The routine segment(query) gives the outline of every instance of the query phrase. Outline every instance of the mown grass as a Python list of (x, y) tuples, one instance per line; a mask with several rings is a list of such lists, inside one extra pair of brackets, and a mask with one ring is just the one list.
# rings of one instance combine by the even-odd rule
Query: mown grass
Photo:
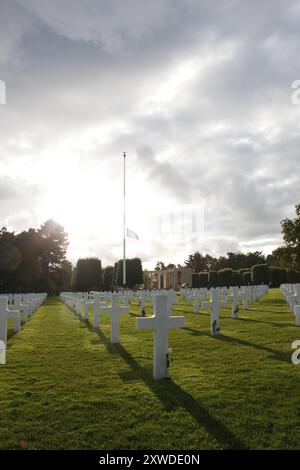
[(83, 322), (56, 298), (48, 299), (18, 334), (11, 336), (8, 342), (7, 365), (0, 367), (0, 449), (7, 449), (170, 449), (300, 449), (300, 367), (291, 363), (291, 343), (300, 337), (300, 329), (294, 325), (294, 320), (279, 290), (272, 290), (266, 297), (257, 302), (247, 311), (240, 310), (240, 320), (231, 320), (229, 308), (222, 310), (221, 319), (222, 334), (217, 339), (210, 336), (208, 310), (201, 310), (201, 314), (193, 314), (191, 306), (184, 305), (183, 301), (173, 309), (176, 314), (185, 314), (186, 326), (183, 330), (171, 330), (169, 342), (173, 350), (174, 361), (170, 367), (171, 378), (159, 382), (152, 379), (152, 357), (153, 343), (152, 332), (135, 329), (135, 317), (138, 313), (137, 303), (131, 306), (129, 315), (123, 315), (121, 321), (121, 344), (112, 346), (109, 342), (109, 315), (102, 315), (100, 329), (94, 330), (89, 322)]

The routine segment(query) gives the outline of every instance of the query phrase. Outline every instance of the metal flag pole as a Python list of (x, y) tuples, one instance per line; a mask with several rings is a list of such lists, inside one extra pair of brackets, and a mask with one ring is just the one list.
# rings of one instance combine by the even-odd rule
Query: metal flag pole
[(123, 287), (127, 286), (126, 285), (126, 214), (125, 195), (126, 195), (125, 188), (125, 181), (126, 183), (125, 174), (125, 168), (126, 170), (125, 164), (126, 156), (126, 152), (123, 152), (124, 162), (124, 187), (123, 214)]

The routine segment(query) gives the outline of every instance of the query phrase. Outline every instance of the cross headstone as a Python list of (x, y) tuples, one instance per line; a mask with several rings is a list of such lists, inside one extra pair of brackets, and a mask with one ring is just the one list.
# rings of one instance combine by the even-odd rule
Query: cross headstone
[(249, 304), (253, 304), (254, 302), (254, 290), (252, 285), (250, 285), (249, 287), (248, 285), (249, 300)]
[(211, 311), (211, 315), (210, 319), (211, 325), (211, 332), (212, 336), (216, 336), (220, 334), (220, 324), (219, 309), (221, 308), (225, 308), (227, 305), (227, 301), (220, 301), (218, 291), (214, 289), (211, 289), (211, 297), (210, 301), (202, 301), (202, 307), (205, 308), (209, 308)]
[(21, 328), (21, 322), (20, 311), (18, 310), (10, 310), (8, 307), (8, 298), (6, 297), (0, 297), (0, 341), (3, 341), (6, 346), (7, 342), (7, 320), (11, 318), (14, 319), (14, 325), (13, 327), (14, 331), (19, 331)]
[(120, 325), (119, 318), (122, 313), (129, 313), (129, 306), (121, 306), (118, 304), (119, 296), (118, 292), (111, 294), (111, 300), (112, 304), (111, 307), (101, 307), (102, 312), (110, 314), (110, 339), (111, 343), (119, 343), (120, 329)]
[(0, 340), (0, 364), (6, 364), (6, 346), (4, 341)]
[(155, 315), (145, 318), (136, 318), (136, 327), (142, 329), (154, 329), (154, 340), (153, 363), (153, 377), (156, 379), (162, 379), (169, 376), (168, 369), (168, 330), (171, 328), (180, 328), (184, 327), (185, 317), (178, 317), (169, 315), (168, 295), (159, 294), (154, 297), (155, 309)]
[(246, 287), (244, 287), (240, 293), (240, 297), (242, 300), (243, 304), (243, 308), (244, 310), (248, 310), (248, 292)]
[(29, 304), (22, 303), (21, 296), (16, 294), (14, 297), (14, 301), (13, 305), (14, 309), (19, 310), (22, 312), (22, 320), (23, 322), (27, 322), (30, 311), (30, 307)]
[(145, 316), (146, 308), (146, 292), (142, 291), (140, 294), (139, 298), (140, 312), (140, 316)]
[(103, 308), (107, 307), (107, 304), (105, 302), (101, 301), (101, 297), (100, 293), (94, 293), (93, 310), (93, 327), (95, 328), (99, 328), (100, 324), (100, 312)]
[(294, 307), (294, 312), (296, 325), (299, 326), (300, 326), (300, 305), (298, 305)]
[(201, 299), (201, 297), (198, 291), (195, 293), (194, 294), (194, 307), (193, 311), (194, 313), (198, 313), (199, 311), (199, 299)]
[(238, 287), (231, 287), (231, 295), (228, 296), (228, 301), (229, 299), (232, 303), (232, 305), (231, 314), (233, 319), (237, 319), (239, 310), (238, 307), (238, 301), (240, 297), (239, 291)]

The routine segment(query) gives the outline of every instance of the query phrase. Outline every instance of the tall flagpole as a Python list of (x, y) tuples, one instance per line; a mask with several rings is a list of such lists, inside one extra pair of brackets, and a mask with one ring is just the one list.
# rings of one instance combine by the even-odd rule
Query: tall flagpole
[(126, 283), (126, 212), (125, 197), (126, 193), (125, 191), (126, 187), (125, 185), (126, 181), (125, 176), (125, 171), (126, 167), (125, 166), (126, 154), (127, 153), (123, 152), (124, 162), (124, 192), (123, 197), (124, 195), (123, 206), (123, 287), (125, 287)]

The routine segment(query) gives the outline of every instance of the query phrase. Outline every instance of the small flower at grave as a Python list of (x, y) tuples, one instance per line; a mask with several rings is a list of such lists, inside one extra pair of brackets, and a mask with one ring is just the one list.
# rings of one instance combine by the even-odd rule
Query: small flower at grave
[(106, 385), (106, 380), (104, 379), (100, 379), (96, 384), (97, 389), (98, 387), (102, 387)]
[(21, 440), (19, 446), (21, 449), (28, 449), (29, 446), (27, 441), (23, 440)]
[(233, 449), (233, 448), (232, 444), (228, 443), (226, 443), (225, 445), (224, 443), (223, 450), (229, 450)]
[(169, 368), (171, 362), (173, 362), (172, 348), (169, 348), (168, 351), (167, 356), (166, 354), (167, 358), (167, 368)]

